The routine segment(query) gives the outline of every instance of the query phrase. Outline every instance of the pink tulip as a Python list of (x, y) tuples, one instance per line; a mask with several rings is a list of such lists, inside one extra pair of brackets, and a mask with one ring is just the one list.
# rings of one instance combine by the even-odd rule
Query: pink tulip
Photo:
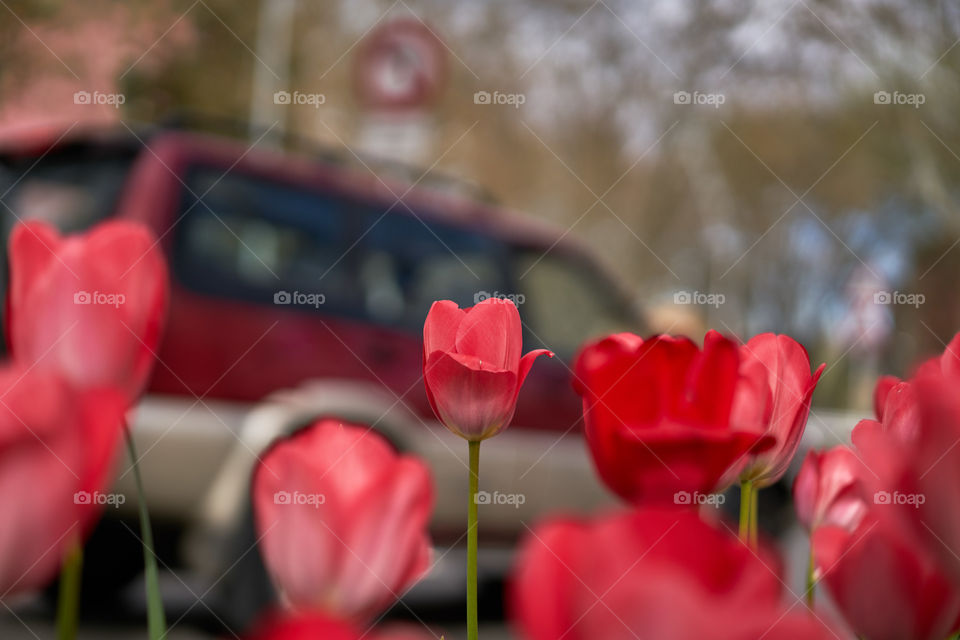
[(253, 496), (256, 526), (261, 536), (260, 547), (272, 579), (286, 601), (297, 610), (317, 610), (343, 617), (367, 618), (385, 609), (427, 570), (430, 554), (430, 541), (426, 530), (433, 502), (432, 484), (426, 466), (416, 458), (398, 455), (384, 439), (369, 427), (341, 423), (327, 418), (275, 444), (262, 459), (253, 476)]
[(71, 391), (63, 381), (53, 375), (4, 364), (0, 369), (0, 497), (5, 523), (0, 529), (0, 597), (42, 587), (56, 575), (66, 549), (81, 536), (81, 506), (75, 503), (74, 494), (82, 489), (83, 479), (88, 473), (85, 466), (79, 417), (71, 407)]
[(512, 419), (520, 389), (535, 359), (541, 355), (554, 355), (546, 349), (534, 350), (522, 356), (522, 329), (519, 314), (513, 302), (497, 298), (490, 298), (472, 307), (462, 310), (453, 302), (446, 300), (435, 302), (429, 312), (424, 325), (424, 347), (423, 370), (427, 396), (438, 418), (452, 432), (468, 440), (479, 441), (495, 435), (507, 427)]
[(848, 447), (838, 446), (822, 452), (810, 451), (804, 460), (795, 482), (793, 490), (795, 508), (799, 520), (809, 532), (824, 526), (836, 526), (846, 530), (853, 530), (867, 512), (867, 500), (872, 499), (863, 481), (862, 463), (855, 452)]
[(168, 293), (165, 262), (152, 234), (141, 225), (122, 221), (111, 221), (100, 224), (85, 234), (61, 237), (53, 227), (39, 221), (18, 225), (11, 234), (9, 255), (11, 272), (9, 337), (14, 358), (27, 366), (36, 366), (45, 371), (57, 371), (75, 386), (87, 388), (121, 388), (132, 401), (141, 393), (151, 370), (162, 327)]
[(808, 419), (812, 395), (825, 366), (821, 364), (811, 376), (809, 356), (803, 346), (788, 336), (766, 333), (754, 337), (740, 347), (740, 381), (731, 421), (742, 428), (755, 428), (776, 439), (776, 444), (766, 451), (752, 455), (741, 474), (741, 479), (751, 481), (756, 488), (763, 488), (777, 482), (786, 471), (797, 450)]
[(883, 412), (889, 392), (896, 386), (902, 382), (900, 379), (894, 376), (887, 375), (879, 378), (875, 387), (873, 396), (874, 410), (876, 420), (883, 420)]

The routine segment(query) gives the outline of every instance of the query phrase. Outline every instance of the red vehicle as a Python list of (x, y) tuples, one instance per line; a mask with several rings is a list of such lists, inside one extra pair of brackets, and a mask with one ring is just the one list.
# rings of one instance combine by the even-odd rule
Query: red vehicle
[[(81, 230), (108, 216), (142, 221), (157, 234), (171, 267), (172, 295), (168, 324), (149, 391), (133, 421), (152, 512), (161, 530), (171, 532), (170, 558), (215, 579), (229, 563), (231, 543), (242, 544), (248, 513), (248, 473), (268, 441), (326, 414), (371, 423), (401, 448), (421, 455), (431, 464), (438, 488), (434, 530), (438, 541), (454, 541), (461, 535), (465, 446), (436, 422), (425, 395), (421, 377), (421, 326), (432, 301), (449, 298), (466, 307), (489, 295), (506, 296), (517, 302), (525, 326), (524, 349), (547, 347), (559, 357), (537, 362), (520, 395), (513, 427), (484, 445), (482, 489), (523, 496), (522, 504), (491, 505), (483, 510), (484, 534), (507, 537), (546, 509), (594, 507), (603, 498), (580, 439), (581, 404), (571, 387), (571, 357), (583, 340), (606, 331), (644, 329), (630, 305), (590, 256), (559, 233), (481, 201), (414, 182), (377, 176), (368, 167), (256, 148), (228, 139), (168, 129), (117, 129), (37, 133), (0, 142), (0, 192), (6, 209), (4, 234), (17, 219), (44, 218), (67, 231)], [(117, 491), (135, 495), (126, 460), (118, 472)]]

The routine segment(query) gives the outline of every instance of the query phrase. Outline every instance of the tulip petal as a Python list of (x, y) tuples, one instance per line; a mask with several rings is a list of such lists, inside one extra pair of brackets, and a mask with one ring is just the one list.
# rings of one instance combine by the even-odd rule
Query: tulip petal
[(919, 640), (937, 640), (950, 634), (960, 612), (960, 592), (947, 581), (921, 549), (915, 545), (887, 518), (881, 516), (866, 518), (855, 531), (849, 532), (837, 527), (825, 527), (813, 532), (813, 545), (815, 562), (832, 599), (858, 635), (875, 640), (895, 640), (914, 637)]
[(165, 261), (150, 232), (139, 224), (121, 221), (107, 221), (83, 235), (61, 238), (47, 225), (32, 225), (11, 235), (10, 341), (14, 357), (24, 364), (61, 372), (79, 386), (89, 388), (115, 386), (124, 389), (131, 401), (141, 393), (154, 362), (165, 313), (168, 286)]
[(498, 298), (488, 298), (466, 311), (466, 316), (457, 330), (455, 345), (456, 352), (460, 354), (474, 356), (498, 369), (517, 372), (522, 348), (522, 333), (520, 317), (516, 307), (511, 301)]
[(519, 364), (517, 379), (517, 385), (516, 389), (517, 395), (532, 367), (535, 360), (539, 357), (545, 355), (550, 358), (554, 358), (554, 353), (546, 349), (537, 349), (529, 352), (522, 357)]
[(80, 513), (75, 494), (79, 489), (84, 470), (82, 435), (76, 415), (71, 409), (71, 392), (65, 383), (56, 376), (12, 366), (0, 367), (0, 387), (3, 391), (3, 401), (0, 405), (0, 501), (10, 522), (0, 529), (0, 592), (8, 596), (43, 587), (55, 576), (67, 547), (81, 537)]
[(461, 359), (440, 351), (429, 355), (424, 373), (426, 387), (431, 390), (438, 417), (450, 430), (469, 440), (480, 440), (494, 435), (507, 426), (513, 415), (517, 375), (512, 371), (498, 371), (478, 370), (465, 365)]
[(430, 543), (426, 530), (434, 500), (428, 469), (417, 459), (397, 456), (383, 438), (369, 428), (325, 418), (292, 437), (280, 441), (265, 454), (253, 477), (255, 523), (261, 538), (260, 548), (273, 580), (289, 602), (297, 609), (321, 610), (343, 617), (370, 618), (387, 607), (424, 572), (429, 560)]
[(423, 333), (424, 343), (424, 351), (428, 354), (434, 351), (452, 351), (455, 345), (457, 332), (461, 323), (466, 316), (466, 311), (460, 309), (454, 302), (447, 300), (443, 300), (434, 302), (425, 320)]
[(337, 586), (341, 596), (342, 609), (354, 615), (371, 616), (388, 606), (403, 594), (398, 591), (417, 581), (428, 568), (431, 552), (429, 539), (425, 533), (433, 505), (432, 485), (429, 472), (423, 463), (413, 458), (401, 458), (363, 496), (352, 514), (344, 540), (346, 552), (363, 560), (343, 563), (344, 570), (337, 578)]

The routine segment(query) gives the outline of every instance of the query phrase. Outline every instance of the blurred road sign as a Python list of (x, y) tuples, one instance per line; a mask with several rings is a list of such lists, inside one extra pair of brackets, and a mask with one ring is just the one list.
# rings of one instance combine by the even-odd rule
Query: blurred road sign
[(437, 36), (426, 24), (415, 18), (401, 18), (390, 21), (379, 27), (364, 39), (355, 62), (355, 86), (360, 102), (369, 109), (379, 111), (401, 111), (425, 109), (437, 98), (446, 78), (446, 53), (444, 45)]

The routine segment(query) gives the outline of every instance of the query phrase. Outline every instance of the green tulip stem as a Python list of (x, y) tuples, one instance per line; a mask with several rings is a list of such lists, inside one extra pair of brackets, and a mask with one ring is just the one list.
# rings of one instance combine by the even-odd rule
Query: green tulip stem
[(78, 537), (75, 537), (68, 546), (61, 571), (60, 578), (57, 605), (56, 620), (57, 636), (58, 640), (74, 640), (77, 636), (83, 559), (83, 548)]
[(759, 514), (758, 503), (759, 489), (751, 483), (750, 498), (751, 498), (750, 511), (749, 543), (752, 548), (757, 548), (758, 544), (758, 524)]
[(159, 589), (157, 561), (155, 553), (150, 520), (138, 464), (138, 457), (130, 430), (127, 426), (124, 430), (127, 447), (132, 463), (132, 467), (138, 494), (139, 516), (143, 547), (146, 596), (147, 600), (147, 612), (148, 632), (150, 640), (162, 640), (166, 635), (166, 624), (162, 600)]
[(815, 599), (815, 590), (816, 586), (815, 577), (815, 564), (813, 552), (812, 539), (811, 541), (806, 579), (806, 585), (805, 598), (807, 606), (811, 609), (814, 609)]
[(751, 481), (743, 480), (740, 484), (740, 503), (739, 526), (739, 536), (743, 542), (750, 543), (750, 531), (752, 520), (753, 490)]
[(467, 628), (468, 640), (478, 640), (477, 576), (477, 563), (478, 541), (477, 531), (478, 523), (478, 506), (477, 502), (479, 467), (479, 457), (480, 441), (469, 441), (469, 477), (470, 494), (468, 510), (467, 555)]

